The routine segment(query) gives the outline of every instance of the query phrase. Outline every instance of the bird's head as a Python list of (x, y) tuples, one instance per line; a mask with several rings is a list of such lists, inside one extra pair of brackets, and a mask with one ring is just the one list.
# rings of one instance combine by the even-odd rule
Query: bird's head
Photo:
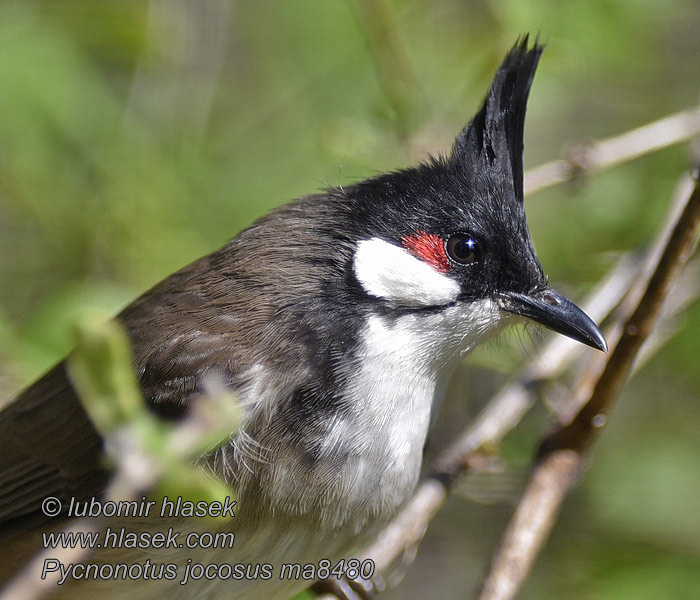
[(605, 339), (597, 326), (584, 312), (549, 286), (533, 247), (526, 220), (523, 199), (523, 129), (527, 98), (536, 67), (543, 48), (537, 43), (529, 50), (526, 37), (512, 49), (498, 71), (480, 111), (458, 136), (450, 155), (412, 169), (384, 175), (355, 185), (345, 191), (352, 213), (354, 246), (351, 269), (361, 293), (383, 310), (397, 312), (437, 311), (456, 306), (490, 307), (481, 311), (479, 327), (485, 331), (494, 328), (504, 315), (519, 315), (597, 349), (607, 351)]

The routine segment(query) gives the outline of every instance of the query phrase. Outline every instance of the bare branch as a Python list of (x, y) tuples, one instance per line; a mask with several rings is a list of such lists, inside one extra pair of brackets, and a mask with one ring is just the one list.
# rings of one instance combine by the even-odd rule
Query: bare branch
[(531, 170), (525, 174), (524, 189), (526, 194), (531, 194), (564, 182), (570, 181), (584, 174), (590, 174), (604, 170), (672, 145), (687, 141), (700, 134), (700, 107), (694, 107), (659, 120), (623, 134), (600, 141), (587, 146), (580, 146), (569, 152), (567, 158), (553, 161)]
[[(621, 300), (613, 312), (612, 319), (607, 328), (606, 335), (610, 347), (615, 347), (622, 333), (624, 321), (639, 303), (685, 205), (694, 188), (694, 182), (690, 174), (685, 174), (680, 180), (674, 192), (663, 222), (645, 256), (638, 260), (637, 266), (625, 292), (620, 296)], [(584, 365), (573, 393), (569, 395), (568, 401), (560, 404), (555, 410), (560, 423), (569, 422), (573, 417), (588, 400), (607, 360), (605, 355), (599, 354), (592, 358), (591, 363)], [(604, 315), (589, 313), (597, 321), (602, 320)], [(680, 310), (679, 304), (674, 312), (669, 309), (668, 318)], [(654, 336), (656, 344), (661, 336), (660, 332)], [(626, 255), (631, 261), (635, 255), (631, 252)]]
[(589, 448), (607, 422), (607, 415), (632, 368), (636, 357), (659, 317), (663, 303), (693, 248), (700, 223), (700, 188), (697, 182), (673, 230), (641, 300), (626, 322), (619, 340), (611, 354), (589, 400), (570, 423), (560, 428), (545, 439), (540, 447), (539, 456), (534, 472), (505, 534), (479, 596), (479, 600), (509, 600), (515, 596), (552, 527), (566, 493), (578, 476)]
[(502, 600), (514, 597), (527, 574), (544, 542), (546, 535), (536, 535), (540, 532), (549, 532), (553, 525), (564, 497), (578, 474), (580, 457), (571, 451), (561, 451), (550, 457), (546, 468), (539, 468), (534, 471), (527, 488), (506, 531), (500, 548), (479, 596), (479, 600)]

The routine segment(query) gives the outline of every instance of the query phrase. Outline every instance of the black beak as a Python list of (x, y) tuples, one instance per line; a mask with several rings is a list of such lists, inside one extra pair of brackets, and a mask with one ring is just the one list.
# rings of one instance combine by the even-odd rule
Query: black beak
[(578, 307), (562, 295), (551, 288), (546, 288), (531, 295), (522, 294), (511, 292), (501, 296), (499, 303), (502, 310), (526, 317), (550, 329), (596, 349), (608, 352), (608, 347), (605, 338), (597, 325)]

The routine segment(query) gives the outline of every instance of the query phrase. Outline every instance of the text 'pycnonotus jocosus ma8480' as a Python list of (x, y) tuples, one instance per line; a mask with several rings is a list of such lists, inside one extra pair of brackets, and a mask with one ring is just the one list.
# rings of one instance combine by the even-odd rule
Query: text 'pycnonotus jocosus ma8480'
[[(256, 221), (225, 246), (180, 270), (138, 298), (117, 317), (130, 335), (139, 383), (153, 413), (177, 420), (202, 394), (212, 376), (236, 393), (244, 413), (241, 431), (228, 443), (200, 461), (236, 490), (236, 515), (229, 524), (237, 539), (231, 549), (99, 549), (87, 561), (102, 564), (188, 564), (271, 565), (269, 575), (203, 577), (182, 586), (183, 575), (111, 580), (89, 577), (73, 578), (55, 589), (66, 598), (287, 598), (310, 582), (280, 579), (277, 570), (282, 563), (308, 564), (347, 556), (399, 510), (416, 486), (429, 429), (456, 364), (473, 348), (509, 324), (528, 319), (599, 350), (607, 350), (602, 332), (579, 308), (549, 286), (533, 247), (525, 217), (523, 197), (523, 131), (527, 97), (543, 47), (524, 38), (513, 47), (497, 72), (481, 109), (457, 138), (450, 154), (408, 169), (295, 200)], [(15, 399), (0, 414), (0, 522), (6, 534), (1, 545), (5, 572), (22, 547), (41, 547), (42, 501), (51, 495), (65, 501), (101, 496), (106, 480), (102, 442), (74, 391), (62, 362)], [(146, 519), (132, 528), (165, 530), (173, 521)]]

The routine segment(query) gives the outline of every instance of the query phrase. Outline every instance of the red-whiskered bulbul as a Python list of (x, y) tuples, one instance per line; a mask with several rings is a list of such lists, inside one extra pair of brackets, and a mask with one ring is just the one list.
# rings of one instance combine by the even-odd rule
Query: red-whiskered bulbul
[[(239, 564), (317, 563), (321, 559), (337, 560), (398, 512), (415, 487), (430, 426), (455, 366), (468, 352), (504, 326), (528, 319), (605, 352), (603, 333), (579, 308), (548, 286), (530, 238), (523, 205), (523, 130), (527, 96), (543, 48), (524, 39), (516, 44), (498, 70), (481, 109), (458, 137), (450, 154), (421, 165), (293, 201), (254, 223), (221, 249), (185, 267), (144, 294), (119, 315), (133, 346), (135, 367), (144, 396), (156, 415), (177, 420), (203, 394), (211, 377), (234, 390), (244, 409), (242, 428), (235, 438), (202, 461), (236, 490), (238, 505), (231, 526), (237, 537), (233, 550), (182, 549), (178, 557), (150, 549), (99, 551), (88, 560), (117, 563), (156, 562)], [(2, 563), (18, 552), (31, 529), (33, 546), (40, 545), (43, 499), (52, 495), (64, 501), (100, 496), (108, 476), (102, 462), (102, 442), (73, 389), (62, 362), (8, 405), (0, 415), (0, 521), (5, 532)], [(174, 581), (157, 580), (69, 582), (59, 589), (66, 597), (183, 598), (285, 598), (309, 582), (279, 580), (277, 571), (268, 579), (203, 578), (181, 586), (182, 571)], [(157, 531), (173, 523), (149, 521), (143, 526)]]

